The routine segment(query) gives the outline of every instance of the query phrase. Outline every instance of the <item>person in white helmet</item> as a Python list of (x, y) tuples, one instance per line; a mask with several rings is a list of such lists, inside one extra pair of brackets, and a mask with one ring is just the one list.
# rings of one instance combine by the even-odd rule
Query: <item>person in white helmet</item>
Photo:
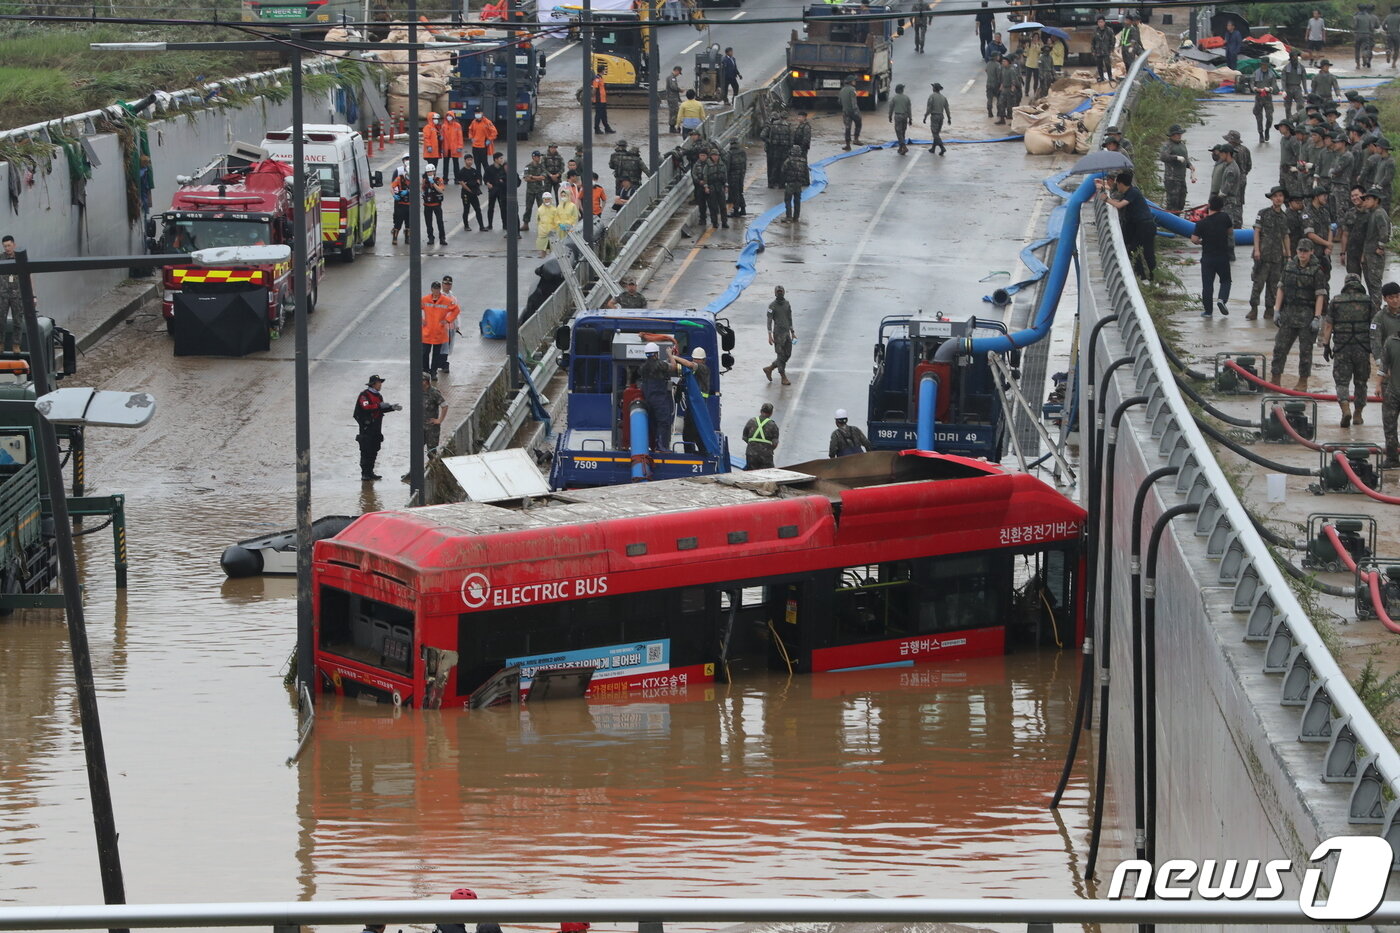
[[(710, 397), (710, 371), (706, 362), (707, 354), (703, 347), (696, 347), (691, 354), (692, 369), (703, 401)], [(684, 392), (684, 381), (679, 394), (685, 401), (685, 418), (683, 428), (683, 440), (698, 450), (703, 449), (703, 443), (691, 404), (690, 396)]]
[(679, 373), (681, 366), (693, 369), (696, 364), (673, 353), (663, 360), (660, 346), (654, 342), (648, 342), (644, 348), (646, 360), (639, 369), (637, 377), (650, 418), (652, 431), (651, 449), (661, 451), (670, 450), (674, 416), (674, 404), (670, 380), (672, 376)]
[(844, 408), (835, 411), (835, 428), (830, 437), (828, 458), (844, 457), (869, 451), (869, 442), (865, 435), (857, 428), (848, 424), (848, 413)]

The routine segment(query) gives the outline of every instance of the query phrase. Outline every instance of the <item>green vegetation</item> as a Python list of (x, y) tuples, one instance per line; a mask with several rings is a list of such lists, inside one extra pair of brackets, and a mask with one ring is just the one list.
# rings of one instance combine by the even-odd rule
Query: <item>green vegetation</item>
[[(90, 42), (155, 41), (169, 36), (158, 29), (108, 27), (62, 27), (22, 24), (0, 30), (0, 117), (0, 129), (15, 127), (108, 106), (119, 100), (137, 99), (156, 89), (174, 91), (248, 71), (253, 64), (243, 53), (166, 52), (162, 53), (115, 53), (90, 50)], [(211, 41), (236, 35), (228, 30), (189, 28), (178, 31), (180, 41)]]
[(1157, 81), (1144, 81), (1131, 109), (1131, 114), (1126, 126), (1126, 134), (1133, 147), (1134, 172), (1137, 185), (1148, 198), (1160, 203), (1164, 197), (1157, 153), (1167, 136), (1167, 128), (1176, 123), (1188, 128), (1200, 123), (1200, 105), (1195, 99), (1196, 93), (1187, 89), (1173, 87)]
[(1388, 734), (1393, 736), (1400, 732), (1400, 721), (1397, 721), (1392, 705), (1400, 698), (1400, 671), (1394, 672), (1383, 678), (1377, 670), (1373, 659), (1368, 659), (1358, 678), (1352, 684), (1360, 698), (1379, 724)]

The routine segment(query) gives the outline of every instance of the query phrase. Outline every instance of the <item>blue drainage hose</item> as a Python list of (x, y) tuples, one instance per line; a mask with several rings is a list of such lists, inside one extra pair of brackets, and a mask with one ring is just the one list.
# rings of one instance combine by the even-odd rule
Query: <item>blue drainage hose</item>
[(917, 430), (916, 435), (916, 447), (920, 450), (931, 451), (935, 450), (935, 425), (938, 391), (938, 381), (930, 372), (922, 378), (919, 385)]

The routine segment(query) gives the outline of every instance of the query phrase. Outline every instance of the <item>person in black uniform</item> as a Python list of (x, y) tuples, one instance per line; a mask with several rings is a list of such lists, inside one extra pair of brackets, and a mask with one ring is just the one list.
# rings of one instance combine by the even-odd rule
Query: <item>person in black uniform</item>
[[(385, 380), (376, 374), (370, 377), (364, 390), (360, 393), (355, 406), (355, 419), (360, 428), (357, 438), (361, 453), (360, 460), (363, 481), (375, 481), (383, 478), (374, 472), (378, 454), (383, 442), (382, 421), (385, 413), (402, 410), (402, 405), (385, 403), (380, 389)], [(379, 926), (377, 933), (383, 933), (383, 926)]]
[(1135, 271), (1140, 278), (1152, 281), (1156, 266), (1155, 253), (1156, 223), (1150, 207), (1141, 191), (1134, 184), (1133, 170), (1124, 170), (1115, 177), (1111, 189), (1103, 180), (1099, 180), (1103, 198), (1106, 202), (1120, 211), (1120, 220), (1126, 247), (1133, 259)]

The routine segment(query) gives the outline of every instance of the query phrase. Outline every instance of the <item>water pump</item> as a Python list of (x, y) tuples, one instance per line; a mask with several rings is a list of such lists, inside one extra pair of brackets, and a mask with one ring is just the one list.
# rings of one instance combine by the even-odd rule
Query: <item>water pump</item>
[(1226, 352), (1216, 355), (1215, 387), (1218, 391), (1233, 394), (1253, 394), (1259, 391), (1256, 384), (1225, 364), (1232, 361), (1248, 374), (1259, 376), (1258, 356), (1254, 354), (1238, 354)]
[(1338, 444), (1322, 444), (1319, 482), (1310, 487), (1317, 495), (1331, 492), (1346, 493), (1358, 493), (1337, 461), (1334, 454), (1341, 450), (1353, 471), (1364, 485), (1374, 490), (1380, 488), (1381, 481), (1380, 460), (1381, 452), (1379, 448), (1367, 446), (1350, 446)]
[[(1380, 574), (1379, 588), (1381, 604), (1387, 615), (1393, 619), (1400, 618), (1400, 562), (1396, 562), (1392, 559), (1367, 561), (1358, 568), (1364, 572), (1375, 572)], [(1357, 585), (1356, 612), (1358, 618), (1363, 620), (1377, 617), (1371, 602), (1371, 589), (1369, 585)]]
[[(1297, 434), (1308, 440), (1314, 440), (1316, 432), (1316, 400), (1277, 396), (1268, 396), (1261, 401), (1260, 412), (1261, 435), (1263, 440), (1274, 443), (1294, 443), (1293, 438), (1275, 416), (1274, 407), (1283, 408), (1284, 418)], [(1234, 375), (1233, 371), (1226, 370)]]
[(1314, 513), (1308, 517), (1308, 540), (1301, 560), (1302, 568), (1330, 572), (1340, 572), (1346, 569), (1331, 540), (1324, 532), (1324, 525), (1332, 525), (1343, 547), (1354, 563), (1373, 557), (1378, 527), (1375, 519), (1366, 515), (1343, 515), (1327, 513)]

